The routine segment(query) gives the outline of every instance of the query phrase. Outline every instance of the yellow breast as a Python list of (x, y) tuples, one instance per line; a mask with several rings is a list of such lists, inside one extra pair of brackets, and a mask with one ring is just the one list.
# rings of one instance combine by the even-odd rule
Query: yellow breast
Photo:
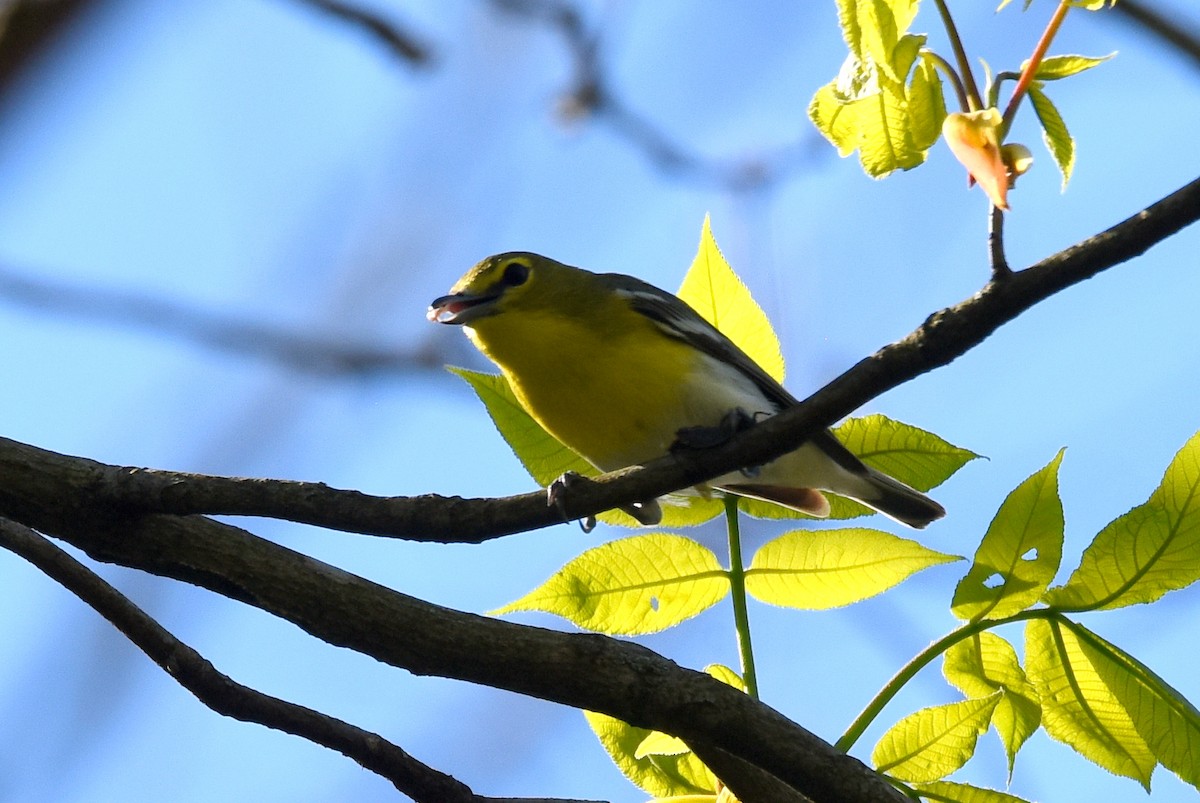
[[(523, 311), (521, 315), (504, 315), (478, 320), (467, 331), (478, 348), (501, 367), (521, 404), (543, 428), (603, 471), (640, 463), (666, 454), (679, 428), (711, 422), (696, 421), (695, 401), (689, 377), (695, 358), (694, 350), (662, 333), (652, 322), (626, 309), (613, 309), (614, 315), (587, 315), (587, 322), (551, 311)], [(624, 326), (611, 325), (615, 316)]]

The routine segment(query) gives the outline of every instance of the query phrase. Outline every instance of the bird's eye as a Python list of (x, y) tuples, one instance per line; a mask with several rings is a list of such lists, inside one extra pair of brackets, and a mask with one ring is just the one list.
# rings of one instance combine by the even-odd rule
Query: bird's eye
[(513, 287), (523, 284), (528, 279), (529, 271), (528, 265), (514, 260), (506, 265), (503, 273), (501, 283), (506, 286)]

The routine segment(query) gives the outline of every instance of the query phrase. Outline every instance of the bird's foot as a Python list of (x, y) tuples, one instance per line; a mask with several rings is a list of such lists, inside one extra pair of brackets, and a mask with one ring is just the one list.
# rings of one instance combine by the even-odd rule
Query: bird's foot
[[(563, 474), (547, 487), (547, 504), (554, 507), (558, 510), (564, 521), (569, 521), (565, 509), (565, 497), (569, 494), (571, 489), (590, 482), (588, 478), (576, 472), (570, 471)], [(661, 508), (657, 500), (652, 499), (620, 506), (619, 509), (632, 517), (642, 525), (651, 526), (660, 522), (662, 517)], [(596, 525), (596, 516), (588, 516), (579, 520), (580, 526), (585, 533), (592, 531)]]
[[(673, 452), (679, 450), (711, 448), (726, 443), (736, 435), (752, 427), (764, 413), (751, 414), (741, 407), (737, 407), (726, 413), (716, 426), (699, 426), (682, 428), (676, 432), (676, 439), (669, 449)], [(761, 470), (760, 466), (741, 468), (741, 473), (748, 478), (754, 478)]]

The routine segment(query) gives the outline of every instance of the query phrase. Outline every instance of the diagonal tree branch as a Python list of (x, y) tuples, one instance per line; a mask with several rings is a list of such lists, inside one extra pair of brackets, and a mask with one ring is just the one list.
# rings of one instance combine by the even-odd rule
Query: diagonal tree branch
[(432, 59), (432, 53), (428, 45), (412, 32), (358, 5), (338, 0), (294, 0), (300, 4), (307, 6), (338, 21), (360, 29), (398, 58), (414, 67), (426, 67)]
[[(574, 488), (564, 503), (566, 516), (579, 518), (699, 483), (746, 465), (760, 465), (796, 447), (819, 428), (829, 426), (881, 393), (956, 359), (1029, 308), (1060, 291), (1135, 257), (1200, 219), (1200, 183), (1198, 179), (1110, 229), (1025, 269), (988, 284), (974, 297), (933, 314), (910, 335), (864, 359), (801, 404), (764, 421), (721, 446), (700, 452), (675, 454), (640, 468), (625, 469)], [(28, 504), (35, 508), (48, 500), (82, 492), (94, 494), (98, 504), (123, 513), (223, 514), (273, 517), (340, 530), (426, 541), (473, 543), (562, 522), (557, 510), (547, 508), (541, 492), (500, 499), (467, 499), (436, 496), (376, 497), (314, 483), (227, 478), (103, 465), (0, 439), (0, 506)]]
[[(397, 789), (420, 803), (501, 803), (499, 799), (475, 795), (465, 784), (418, 761), (398, 747), (375, 734), (312, 709), (276, 698), (236, 682), (220, 672), (197, 651), (183, 643), (108, 583), (36, 531), (0, 517), (0, 545), (22, 557), (101, 614), (159, 666), (209, 708), (225, 716), (274, 728), (341, 752), (369, 770), (391, 781)], [(519, 803), (588, 803), (581, 801), (523, 799)]]
[(1187, 27), (1178, 20), (1156, 10), (1150, 5), (1139, 0), (1122, 0), (1113, 6), (1112, 10), (1124, 16), (1150, 33), (1173, 47), (1192, 62), (1194, 67), (1200, 67), (1200, 32), (1195, 25)]

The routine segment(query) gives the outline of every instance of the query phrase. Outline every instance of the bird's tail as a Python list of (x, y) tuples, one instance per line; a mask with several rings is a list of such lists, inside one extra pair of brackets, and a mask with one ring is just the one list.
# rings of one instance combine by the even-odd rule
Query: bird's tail
[(911, 527), (919, 529), (944, 516), (946, 511), (941, 505), (923, 493), (889, 476), (866, 466), (866, 472), (861, 477), (875, 492), (871, 495), (855, 496), (859, 501), (892, 518)]

